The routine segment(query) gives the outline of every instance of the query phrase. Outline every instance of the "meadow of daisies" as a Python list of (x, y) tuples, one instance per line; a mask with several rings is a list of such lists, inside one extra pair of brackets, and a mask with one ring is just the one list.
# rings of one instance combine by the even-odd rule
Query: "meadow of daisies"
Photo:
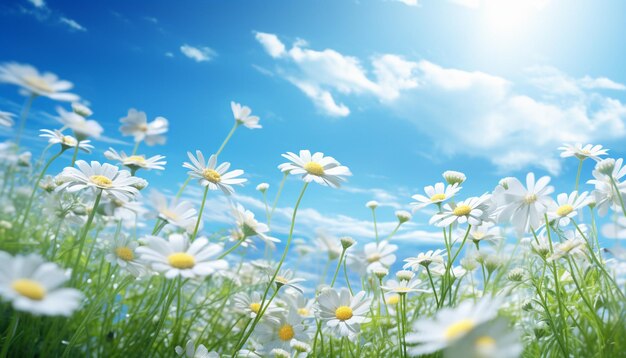
[[(554, 189), (548, 176), (505, 177), (498, 183), (485, 183), (484, 195), (467, 198), (462, 189), (466, 174), (447, 170), (439, 181), (407, 199), (415, 209), (431, 213), (428, 225), (442, 234), (438, 249), (420, 253), (420, 244), (404, 243), (400, 252), (393, 236), (404, 223), (414, 220), (410, 212), (396, 211), (397, 225), (392, 232), (378, 232), (376, 201), (365, 202), (363, 209), (372, 213), (373, 240), (357, 241), (347, 232), (325, 234), (310, 242), (292, 240), (300, 206), (312, 192), (338, 190), (351, 174), (349, 168), (326, 154), (299, 148), (282, 156), (277, 183), (250, 183), (245, 177), (246, 160), (232, 164), (219, 159), (239, 130), (261, 130), (260, 119), (246, 106), (232, 102), (233, 126), (218, 148), (188, 148), (188, 162), (167, 164), (163, 155), (148, 157), (140, 153), (147, 146), (164, 146), (169, 126), (167, 118), (148, 119), (145, 113), (132, 109), (120, 122), (120, 135), (135, 140), (132, 153), (103, 147), (105, 162), (92, 160), (95, 142), (104, 130), (72, 91), (72, 83), (24, 64), (0, 63), (0, 83), (13, 86), (26, 96), (22, 113), (0, 112), (0, 125), (11, 128), (0, 148), (0, 357), (402, 357), (411, 356), (452, 357), (626, 357), (626, 324), (625, 267), (623, 251), (603, 248), (600, 221), (626, 222), (626, 166), (600, 145), (566, 144), (558, 149), (567, 165), (579, 166), (574, 187)], [(32, 153), (22, 139), (30, 111), (41, 101), (58, 101), (58, 128), (40, 128), (40, 141), (48, 144), (42, 152)], [(202, 217), (208, 196), (227, 196), (235, 227), (209, 231), (211, 217)], [(187, 178), (171, 178), (171, 183), (181, 183), (170, 196), (149, 184), (150, 171), (164, 171), (168, 164), (188, 168)], [(256, 216), (236, 201), (234, 193), (240, 185), (256, 185), (259, 198), (265, 202), (265, 213)], [(272, 233), (272, 217), (279, 202), (293, 209), (288, 235)], [(280, 195), (289, 175), (297, 177), (301, 192), (294, 203), (284, 203)], [(317, 260), (316, 267), (326, 267), (322, 275), (299, 271), (298, 261)], [(183, 200), (183, 193), (194, 188), (202, 192), (197, 200)], [(596, 161), (592, 173), (581, 170), (585, 161)]]

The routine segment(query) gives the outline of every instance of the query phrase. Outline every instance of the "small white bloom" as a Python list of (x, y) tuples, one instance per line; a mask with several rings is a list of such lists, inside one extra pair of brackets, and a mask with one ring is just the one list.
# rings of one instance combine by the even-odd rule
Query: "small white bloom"
[(57, 107), (58, 115), (57, 120), (65, 126), (62, 130), (66, 128), (71, 129), (79, 140), (82, 140), (88, 137), (92, 137), (97, 138), (101, 136), (103, 129), (99, 123), (95, 120), (88, 120), (84, 117), (76, 113), (67, 111), (61, 107)]
[(153, 207), (157, 210), (159, 218), (173, 225), (184, 229), (190, 232), (194, 230), (197, 219), (197, 211), (193, 207), (192, 203), (188, 201), (182, 200), (179, 203), (178, 199), (174, 198), (168, 203), (167, 199), (164, 195), (157, 191), (152, 191), (150, 197)]
[(380, 204), (376, 201), (372, 200), (373, 201), (369, 201), (366, 203), (366, 207), (372, 209), (372, 210), (377, 208), (379, 205)]
[(0, 251), (0, 291), (0, 295), (6, 300), (10, 301), (16, 310), (28, 312), (35, 315), (42, 315), (53, 316), (58, 315), (69, 316), (80, 306), (84, 295), (78, 290), (71, 288), (62, 288), (61, 285), (66, 282), (69, 278), (65, 270), (50, 262), (46, 262), (39, 255), (31, 254), (26, 256), (18, 255), (14, 257), (5, 252)]
[(426, 186), (424, 189), (426, 196), (418, 194), (411, 196), (416, 202), (411, 203), (414, 211), (419, 210), (429, 205), (433, 204), (437, 204), (449, 199), (453, 197), (460, 191), (461, 187), (456, 184), (448, 185), (446, 186), (442, 183), (437, 183), (433, 186)]
[(44, 138), (48, 138), (48, 143), (52, 145), (56, 144), (60, 144), (63, 149), (75, 148), (78, 144), (79, 149), (85, 151), (83, 152), (91, 153), (91, 151), (94, 147), (90, 144), (91, 140), (83, 140), (79, 141), (72, 136), (64, 135), (61, 131), (57, 130), (51, 131), (53, 130), (42, 129), (43, 134), (38, 135)]
[(256, 190), (262, 193), (265, 193), (269, 188), (269, 184), (267, 183), (261, 183), (256, 186)]
[(129, 271), (133, 276), (140, 276), (145, 272), (145, 268), (141, 262), (139, 262), (136, 250), (139, 245), (139, 243), (135, 241), (129, 236), (121, 232), (116, 236), (114, 235), (110, 237), (107, 243), (107, 248), (108, 252), (105, 257), (106, 260), (114, 266), (117, 265)]
[(170, 279), (180, 276), (188, 278), (204, 277), (228, 269), (228, 263), (222, 259), (216, 260), (212, 259), (222, 251), (222, 245), (209, 243), (206, 238), (198, 238), (190, 243), (189, 239), (186, 235), (180, 234), (170, 234), (167, 240), (154, 236), (148, 236), (143, 239), (147, 245), (138, 247), (135, 252), (139, 253), (142, 260), (148, 262), (154, 271), (163, 272), (166, 278)]
[(366, 316), (370, 309), (371, 299), (367, 298), (365, 291), (360, 291), (353, 297), (347, 288), (343, 288), (339, 291), (335, 289), (329, 288), (322, 291), (320, 295), (317, 297), (316, 314), (319, 319), (325, 323), (328, 328), (340, 337), (352, 337), (360, 332), (360, 325), (371, 320)]
[(258, 124), (260, 118), (256, 116), (251, 116), (251, 109), (246, 106), (242, 106), (238, 103), (232, 102), (231, 100), (231, 107), (233, 115), (235, 119), (238, 124), (243, 124), (246, 128), (253, 129), (262, 128), (262, 126)]
[(243, 236), (244, 239), (256, 236), (265, 242), (272, 245), (281, 241), (276, 238), (268, 236), (269, 228), (266, 224), (258, 222), (255, 218), (255, 215), (250, 211), (245, 209), (241, 204), (237, 204), (233, 211), (238, 227)]
[(466, 177), (464, 173), (456, 171), (454, 171), (448, 170), (450, 171), (445, 171), (442, 175), (443, 177), (449, 185), (459, 185), (463, 183), (466, 179)]
[(191, 163), (185, 162), (182, 167), (192, 170), (187, 173), (191, 176), (199, 179), (200, 185), (204, 186), (208, 186), (210, 190), (222, 190), (227, 196), (234, 193), (233, 185), (241, 185), (248, 180), (246, 178), (237, 178), (245, 173), (239, 169), (227, 172), (230, 167), (230, 162), (225, 162), (217, 166), (217, 157), (213, 154), (205, 163), (205, 159), (201, 151), (197, 150), (195, 158), (191, 152), (187, 152)]
[(588, 144), (583, 146), (581, 143), (576, 143), (575, 145), (569, 144), (565, 144), (558, 148), (561, 152), (560, 156), (564, 158), (571, 157), (575, 157), (581, 160), (583, 160), (587, 158), (591, 158), (597, 162), (601, 160), (599, 156), (607, 155), (608, 149), (603, 149), (602, 145), (596, 145)]
[(91, 116), (93, 113), (91, 109), (81, 103), (75, 102), (71, 105), (74, 113), (78, 114), (86, 118)]
[(162, 166), (168, 162), (162, 160), (166, 158), (161, 155), (157, 155), (147, 158), (143, 155), (133, 155), (129, 156), (123, 151), (119, 152), (119, 153), (112, 148), (104, 152), (105, 157), (110, 160), (114, 160), (119, 162), (123, 165), (134, 171), (138, 169), (155, 170), (162, 170), (166, 169)]
[(321, 152), (317, 152), (312, 155), (309, 150), (301, 150), (299, 155), (289, 152), (281, 156), (291, 161), (288, 163), (282, 163), (278, 168), (283, 172), (287, 172), (293, 175), (302, 175), (302, 180), (308, 183), (312, 181), (325, 186), (330, 186), (337, 189), (341, 183), (347, 180), (343, 177), (352, 175), (347, 166), (341, 166), (339, 162), (332, 157), (326, 156)]
[(120, 119), (122, 125), (119, 129), (124, 136), (133, 136), (136, 143), (137, 142), (145, 141), (146, 144), (150, 146), (157, 144), (165, 144), (166, 140), (165, 134), (169, 128), (169, 124), (167, 119), (163, 117), (156, 117), (153, 122), (148, 123), (146, 112), (140, 112), (133, 108), (130, 108), (127, 116)]
[(11, 62), (0, 65), (0, 82), (10, 83), (21, 87), (28, 95), (43, 96), (54, 100), (63, 101), (75, 101), (79, 99), (79, 96), (64, 91), (70, 90), (73, 86), (71, 82), (59, 79), (55, 74), (48, 72), (41, 74), (37, 69), (30, 65)]
[(430, 250), (424, 253), (424, 252), (419, 253), (417, 257), (411, 257), (404, 260), (407, 263), (402, 267), (405, 269), (410, 268), (416, 272), (420, 266), (428, 267), (431, 263), (442, 264), (444, 262), (443, 258), (446, 254), (444, 250), (440, 249), (434, 250), (436, 251)]
[(430, 219), (429, 224), (434, 224), (439, 227), (445, 227), (457, 223), (461, 224), (468, 223), (473, 226), (482, 224), (483, 221), (488, 219), (488, 210), (489, 208), (486, 202), (490, 199), (490, 194), (483, 194), (482, 196), (469, 198), (458, 203), (453, 203), (445, 204), (441, 213), (437, 213)]
[(178, 356), (185, 358), (220, 358), (219, 354), (215, 352), (209, 352), (205, 346), (201, 344), (196, 349), (194, 340), (188, 340), (188, 341), (184, 350), (181, 346), (175, 346), (175, 351)]
[(570, 194), (562, 193), (558, 195), (556, 203), (552, 202), (548, 208), (547, 214), (550, 221), (556, 220), (557, 224), (564, 226), (568, 225), (571, 219), (584, 207), (588, 205), (589, 201), (587, 192), (579, 193), (575, 191)]
[(395, 212), (396, 217), (398, 220), (400, 224), (402, 224), (411, 220), (412, 218), (412, 217), (411, 213), (408, 212), (403, 210), (399, 210)]

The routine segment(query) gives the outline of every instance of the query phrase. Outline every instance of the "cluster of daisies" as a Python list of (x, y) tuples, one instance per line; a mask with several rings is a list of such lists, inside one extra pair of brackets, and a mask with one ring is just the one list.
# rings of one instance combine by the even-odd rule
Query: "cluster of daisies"
[[(122, 136), (133, 137), (134, 147), (130, 152), (109, 148), (102, 154), (108, 162), (81, 159), (95, 149), (92, 141), (102, 137), (103, 129), (77, 95), (67, 92), (73, 85), (51, 73), (40, 73), (30, 65), (11, 63), (0, 65), (0, 82), (15, 84), (29, 98), (13, 142), (0, 143), (0, 165), (5, 173), (0, 190), (0, 237), (15, 238), (17, 245), (0, 244), (0, 297), (10, 305), (11, 325), (4, 337), (7, 350), (21, 326), (17, 315), (87, 317), (102, 308), (102, 301), (89, 296), (94, 276), (104, 276), (104, 263), (108, 264), (106, 285), (115, 274), (131, 278), (129, 291), (157, 297), (163, 313), (149, 319), (161, 330), (167, 317), (173, 327), (150, 335), (162, 337), (169, 354), (191, 357), (245, 356), (249, 357), (364, 356), (420, 356), (442, 351), (445, 357), (520, 357), (529, 338), (558, 347), (567, 357), (567, 334), (560, 338), (557, 330), (582, 329), (578, 312), (561, 301), (578, 296), (597, 320), (589, 330), (620, 318), (625, 304), (607, 305), (608, 296), (590, 297), (584, 285), (591, 285), (585, 274), (594, 268), (611, 297), (625, 298), (616, 266), (608, 273), (595, 226), (583, 222), (583, 211), (603, 216), (610, 212), (620, 217), (613, 232), (626, 233), (626, 167), (621, 159), (604, 158), (608, 152), (599, 145), (564, 145), (560, 156), (577, 158), (581, 169), (587, 158), (596, 162), (590, 191), (579, 191), (580, 169), (574, 190), (556, 195), (548, 177), (503, 178), (490, 193), (459, 199), (467, 176), (457, 171), (444, 171), (443, 181), (424, 187), (424, 193), (411, 196), (413, 212), (397, 210), (395, 227), (387, 233), (379, 232), (377, 216), (381, 203), (368, 201), (373, 221), (371, 238), (360, 240), (321, 231), (310, 241), (293, 238), (298, 209), (310, 183), (337, 189), (352, 175), (349, 168), (325, 153), (303, 150), (282, 154), (287, 161), (277, 167), (284, 174), (273, 205), (268, 205), (269, 183), (257, 184), (265, 206), (265, 223), (236, 201), (235, 188), (248, 183), (244, 171), (218, 159), (237, 127), (262, 128), (249, 107), (231, 101), (234, 126), (218, 150), (206, 156), (202, 151), (187, 152), (187, 179), (174, 196), (147, 188), (149, 171), (165, 171), (165, 156), (138, 154), (142, 143), (148, 146), (165, 145), (170, 122), (160, 115), (149, 122), (147, 114), (132, 108), (120, 119)], [(71, 103), (71, 108), (57, 107), (59, 128), (42, 129), (40, 137), (48, 143), (38, 162), (19, 145), (32, 102), (39, 97)], [(430, 217), (428, 224), (441, 234), (438, 248), (410, 255), (400, 249), (397, 231), (414, 229), (413, 216), (417, 210)], [(290, 230), (281, 240), (272, 233), (271, 219), (287, 176), (298, 176), (304, 184), (291, 216)], [(204, 232), (203, 214), (210, 191), (225, 196), (234, 225), (226, 235)], [(292, 270), (308, 259), (326, 266), (322, 274)], [(122, 288), (115, 283), (110, 304), (127, 305)], [(203, 345), (213, 326), (227, 332), (212, 345)], [(66, 344), (66, 352), (86, 353), (74, 335)], [(0, 111), (0, 126), (15, 126), (15, 115)], [(199, 186), (201, 201), (183, 195), (189, 184)], [(264, 259), (246, 257), (247, 248), (265, 247)], [(66, 167), (53, 176), (48, 173), (52, 164), (67, 160)], [(160, 278), (168, 282), (163, 291), (153, 290), (152, 283)], [(201, 312), (212, 312), (217, 318), (205, 320)], [(291, 247), (303, 260), (293, 263)], [(281, 244), (279, 260), (270, 259)], [(222, 298), (211, 297), (211, 292), (226, 292)], [(602, 302), (601, 312), (589, 302)], [(99, 285), (100, 295), (106, 294), (108, 287)], [(216, 300), (205, 308), (209, 296)], [(506, 237), (516, 237), (514, 246)]]

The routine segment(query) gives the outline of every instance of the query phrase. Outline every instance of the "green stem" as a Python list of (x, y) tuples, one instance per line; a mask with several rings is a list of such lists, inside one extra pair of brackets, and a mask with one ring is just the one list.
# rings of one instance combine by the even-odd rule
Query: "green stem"
[(218, 157), (223, 150), (226, 145), (240, 124), (240, 122), (236, 121), (231, 130), (221, 145), (218, 150), (215, 154), (216, 158)]
[(428, 266), (425, 266), (433, 292), (434, 293), (437, 306), (438, 308), (439, 306), (439, 301), (438, 297), (432, 276), (430, 270)]
[(17, 330), (17, 327), (19, 323), (19, 314), (16, 312), (14, 312), (11, 319), (10, 323), (7, 329), (3, 346), (2, 351), (0, 354), (0, 358), (6, 358), (8, 354), (9, 348)]
[(332, 288), (333, 287), (335, 282), (338, 275), (339, 269), (340, 271), (341, 266), (346, 250), (347, 249), (343, 249), (339, 259), (338, 262), (330, 287)]
[(83, 231), (79, 240), (79, 247), (78, 254), (74, 263), (73, 267), (74, 269), (72, 273), (75, 278), (78, 273), (78, 267), (86, 239), (86, 237), (89, 231), (99, 204), (102, 196), (103, 190), (101, 189), (98, 193), (95, 201), (91, 211), (89, 214), (88, 219)]
[(40, 182), (44, 176), (47, 170), (54, 160), (58, 158), (64, 151), (63, 149), (58, 153), (50, 158), (41, 172), (36, 181), (32, 192), (29, 198), (18, 232), (18, 237), (20, 236), (24, 227), (27, 218), (30, 212), (35, 195), (37, 191), (38, 186)]
[(579, 181), (581, 174), (583, 163), (583, 159), (579, 159), (579, 161), (576, 178), (575, 185), (575, 191), (578, 192), (579, 182)]
[(77, 138), (77, 143), (75, 147), (74, 148), (73, 156), (72, 157), (71, 166), (74, 166), (76, 161), (79, 149), (79, 144), (80, 142)]
[(615, 190), (615, 194), (618, 196), (619, 200), (624, 216), (626, 216), (626, 208), (623, 201), (622, 194), (619, 189), (612, 175), (610, 175), (610, 179), (613, 186)]
[(203, 210), (205, 205), (207, 195), (209, 190), (209, 186), (207, 185), (204, 192), (203, 197), (198, 216), (197, 220), (192, 237), (191, 236), (191, 241), (193, 241), (196, 237), (202, 217)]
[(349, 279), (347, 272), (347, 267), (346, 263), (347, 261), (344, 257), (343, 263), (344, 273), (347, 286), (352, 296), (353, 295), (354, 295), (353, 291), (350, 284)]
[(175, 198), (178, 199), (180, 198), (184, 190), (190, 181), (192, 177), (190, 176), (189, 175), (177, 193)]
[(21, 138), (30, 109), (34, 100), (37, 96), (36, 94), (31, 94), (28, 99), (27, 99), (22, 112), (20, 119), (20, 123), (18, 131), (16, 137), (16, 145), (18, 149), (20, 144)]
[(372, 212), (374, 228), (376, 242), (378, 245), (379, 241), (379, 238), (377, 226), (377, 222), (375, 210), (377, 208), (373, 207), (371, 208)]
[(288, 174), (289, 173), (285, 172), (281, 181), (279, 185), (279, 187), (271, 209), (268, 222), (268, 226), (270, 226), (271, 219), (275, 210), (278, 201), (287, 178)]
[(136, 141), (132, 151), (131, 156), (135, 155), (138, 149), (141, 142), (142, 141)]

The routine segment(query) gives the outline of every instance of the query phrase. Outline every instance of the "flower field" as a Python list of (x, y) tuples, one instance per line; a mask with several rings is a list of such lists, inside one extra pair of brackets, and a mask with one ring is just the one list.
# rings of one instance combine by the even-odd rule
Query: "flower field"
[[(262, 121), (246, 106), (232, 101), (232, 128), (219, 147), (179, 148), (188, 154), (185, 163), (166, 162), (165, 156), (140, 154), (146, 147), (165, 148), (170, 122), (162, 116), (149, 121), (146, 113), (132, 109), (120, 120), (118, 138), (131, 138), (135, 145), (130, 153), (113, 147), (104, 149), (104, 162), (92, 159), (96, 141), (104, 131), (89, 109), (71, 91), (73, 84), (26, 64), (12, 62), (0, 64), (0, 83), (17, 87), (27, 97), (21, 115), (0, 111), (0, 125), (11, 128), (11, 137), (0, 145), (0, 358), (9, 357), (472, 357), (489, 358), (526, 357), (626, 357), (626, 254), (618, 248), (604, 249), (599, 222), (615, 216), (617, 224), (626, 222), (626, 165), (600, 145), (566, 144), (558, 150), (564, 165), (578, 167), (574, 186), (554, 188), (549, 176), (506, 177), (495, 183), (483, 183), (484, 195), (468, 197), (462, 187), (473, 175), (450, 170), (420, 192), (405, 198), (414, 212), (397, 210), (395, 230), (378, 230), (378, 201), (363, 203), (362, 209), (371, 214), (372, 240), (356, 240), (347, 232), (333, 232), (308, 243), (293, 239), (299, 220), (298, 212), (311, 195), (330, 195), (351, 178), (350, 163), (339, 162), (334, 156), (299, 148), (281, 155), (275, 183), (254, 182), (245, 174), (253, 159), (240, 157), (233, 164), (220, 159), (242, 130), (263, 136)], [(44, 151), (31, 153), (23, 135), (31, 114), (41, 101), (58, 101), (57, 128), (40, 128), (39, 142), (47, 143)], [(395, 236), (421, 210), (430, 218), (421, 224), (441, 234), (437, 249), (421, 251)], [(227, 197), (234, 226), (217, 230), (206, 215), (207, 197)], [(266, 210), (256, 215), (237, 200), (236, 191), (244, 185), (254, 186)], [(290, 207), (289, 233), (275, 234), (272, 220), (278, 203)], [(161, 172), (172, 183), (182, 182), (170, 196), (166, 189), (149, 184), (154, 172)], [(295, 185), (300, 189), (296, 202), (284, 203), (282, 188)], [(187, 177), (169, 177), (168, 165), (187, 168)], [(306, 272), (298, 263), (310, 260), (324, 272)], [(185, 200), (188, 190), (200, 190), (197, 200)], [(592, 173), (581, 169), (590, 161), (596, 162)]]

